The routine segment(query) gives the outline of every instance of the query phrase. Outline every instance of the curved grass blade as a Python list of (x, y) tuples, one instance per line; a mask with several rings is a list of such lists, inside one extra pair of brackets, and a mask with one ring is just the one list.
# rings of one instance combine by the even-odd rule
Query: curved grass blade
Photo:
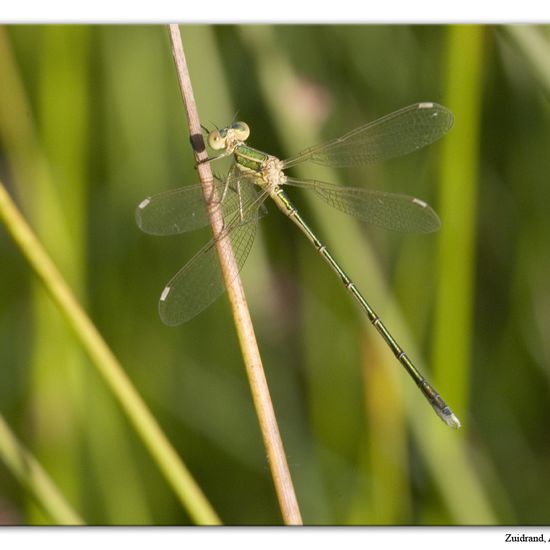
[(440, 226), (440, 220), (435, 211), (425, 202), (411, 196), (355, 187), (345, 187), (313, 180), (299, 180), (291, 178), (287, 178), (286, 184), (307, 189), (313, 189), (317, 195), (329, 205), (370, 224), (389, 230), (414, 233), (427, 233), (437, 231)]
[(418, 103), (402, 109), (359, 127), (334, 140), (306, 149), (283, 162), (283, 169), (291, 167), (308, 160), (317, 164), (341, 167), (375, 163), (408, 154), (441, 138), (452, 126), (454, 118), (449, 110), (437, 103)]

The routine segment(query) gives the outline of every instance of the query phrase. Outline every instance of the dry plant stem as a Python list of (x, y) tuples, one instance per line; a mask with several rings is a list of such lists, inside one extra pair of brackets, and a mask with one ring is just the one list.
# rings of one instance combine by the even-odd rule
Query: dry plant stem
[[(219, 239), (216, 245), (231, 308), (235, 321), (238, 337), (257, 413), (284, 522), (288, 525), (301, 525), (302, 521), (274, 411), (243, 288), (239, 277), (231, 277), (230, 274), (238, 272), (229, 239)], [(186, 111), (191, 138), (198, 164), (198, 172), (203, 188), (205, 199), (212, 196), (213, 180), (206, 153), (199, 120), (183, 49), (178, 25), (172, 24), (170, 28), (172, 51), (176, 65), (180, 87)], [(223, 227), (223, 219), (220, 209), (209, 207), (210, 220), (215, 235), (220, 233)]]
[(129, 380), (122, 367), (80, 305), (50, 258), (32, 231), (0, 182), (0, 218), (61, 312), (111, 390), (117, 398), (140, 437), (191, 517), (197, 523), (211, 525), (221, 522), (193, 478), (163, 433), (158, 424)]

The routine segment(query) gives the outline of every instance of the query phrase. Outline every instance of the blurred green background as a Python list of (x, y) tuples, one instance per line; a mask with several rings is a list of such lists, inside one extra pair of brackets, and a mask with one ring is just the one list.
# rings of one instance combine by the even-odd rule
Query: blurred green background
[[(441, 142), (407, 157), (368, 168), (333, 171), (301, 166), (293, 175), (411, 194), (430, 202), (441, 216), (443, 230), (430, 236), (387, 233), (349, 219), (299, 190), (289, 190), (292, 197), (399, 341), (460, 417), (464, 427), (455, 433), (441, 423), (335, 277), (296, 228), (271, 205), (242, 276), (304, 522), (308, 524), (548, 524), (550, 517), (550, 387), (550, 210), (550, 28), (541, 26), (295, 26), (181, 26), (183, 41), (201, 119), (206, 126), (225, 125), (236, 117), (252, 126), (251, 145), (283, 158), (411, 103), (435, 100), (455, 113), (455, 126)], [(197, 181), (166, 26), (14, 26), (0, 28), (0, 176), (225, 524), (278, 524), (282, 522), (226, 298), (222, 298), (192, 322), (176, 328), (164, 327), (157, 314), (157, 300), (166, 282), (209, 237), (209, 229), (168, 239), (143, 235), (134, 224), (134, 208), (146, 196)], [(102, 380), (4, 228), (0, 227), (0, 414), (41, 463), (77, 512), (90, 524), (185, 524), (191, 522)], [(0, 523), (48, 524), (53, 521), (0, 461)], [(212, 169), (223, 174), (226, 166), (219, 162)]]

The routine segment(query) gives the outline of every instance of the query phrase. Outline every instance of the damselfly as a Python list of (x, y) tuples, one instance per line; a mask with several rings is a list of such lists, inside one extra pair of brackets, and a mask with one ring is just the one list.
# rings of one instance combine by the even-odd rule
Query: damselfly
[[(162, 292), (159, 304), (160, 316), (167, 325), (175, 325), (189, 320), (199, 313), (223, 293), (224, 285), (218, 262), (215, 244), (216, 239), (226, 237), (230, 240), (236, 262), (234, 277), (244, 264), (253, 242), (259, 218), (265, 214), (264, 202), (269, 196), (281, 211), (295, 223), (338, 276), (344, 286), (359, 304), (400, 363), (413, 379), (441, 419), (451, 427), (460, 428), (460, 422), (433, 387), (420, 373), (355, 285), (303, 219), (284, 191), (283, 185), (310, 189), (331, 206), (380, 227), (397, 231), (429, 233), (440, 227), (439, 217), (425, 201), (405, 195), (335, 185), (313, 180), (298, 180), (285, 175), (284, 170), (306, 161), (324, 165), (343, 167), (380, 162), (412, 152), (441, 138), (453, 125), (453, 116), (449, 109), (434, 103), (418, 103), (402, 109), (358, 128), (337, 139), (307, 149), (284, 161), (248, 146), (249, 128), (243, 121), (209, 133), (208, 142), (211, 148), (222, 152), (216, 159), (232, 155), (235, 161), (226, 179), (214, 181), (211, 201), (221, 208), (224, 221), (222, 230), (175, 275)], [(209, 220), (201, 186), (193, 185), (158, 194), (142, 201), (136, 211), (137, 224), (144, 232), (157, 235), (170, 235), (190, 231), (207, 225)]]

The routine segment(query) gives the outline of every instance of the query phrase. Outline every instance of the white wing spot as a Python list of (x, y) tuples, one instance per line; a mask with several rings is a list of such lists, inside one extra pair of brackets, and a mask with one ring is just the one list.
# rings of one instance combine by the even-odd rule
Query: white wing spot
[(418, 106), (419, 109), (429, 109), (433, 108), (434, 104), (431, 102), (422, 102), (424, 103), (419, 103)]
[(143, 209), (150, 203), (150, 198), (146, 198), (139, 204), (138, 208)]
[(165, 301), (167, 297), (171, 290), (171, 287), (167, 286), (166, 286), (163, 291), (161, 295), (160, 300), (161, 302)]
[(425, 208), (429, 205), (427, 203), (417, 198), (413, 198), (413, 203), (421, 207), (421, 208)]

